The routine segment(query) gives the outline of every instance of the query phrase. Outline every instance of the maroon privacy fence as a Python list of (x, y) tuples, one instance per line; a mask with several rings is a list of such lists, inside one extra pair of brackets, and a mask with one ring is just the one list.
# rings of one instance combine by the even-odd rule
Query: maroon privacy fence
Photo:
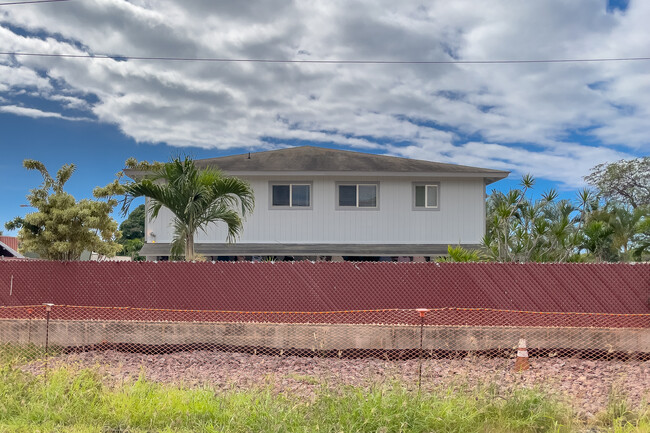
[(434, 310), (426, 316), (426, 325), (627, 327), (650, 328), (650, 264), (555, 264), (437, 263), (267, 262), (161, 263), (11, 261), (0, 263), (0, 313), (5, 319), (15, 313), (42, 315), (42, 308), (21, 309), (7, 308), (52, 303), (58, 306), (51, 314), (68, 318), (81, 317), (99, 320), (209, 321), (244, 321), (286, 323), (392, 323), (416, 324), (420, 321), (417, 307)]
[(0, 263), (0, 306), (38, 305), (46, 302), (63, 305), (173, 309), (255, 311), (296, 311), (305, 312), (382, 309), (443, 308), (484, 308), (527, 311), (632, 314), (650, 314), (650, 264), (539, 264), (461, 263), (291, 262), (270, 263), (230, 262), (202, 263), (9, 261)]

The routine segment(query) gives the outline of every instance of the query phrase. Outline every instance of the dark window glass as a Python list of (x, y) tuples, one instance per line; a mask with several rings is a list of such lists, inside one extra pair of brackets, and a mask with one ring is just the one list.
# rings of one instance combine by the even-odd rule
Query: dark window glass
[(377, 190), (376, 185), (358, 185), (359, 203), (359, 207), (376, 207), (377, 199)]
[(419, 185), (415, 187), (415, 206), (418, 207), (425, 207), (425, 196), (426, 192), (425, 190), (425, 186), (419, 186)]
[(273, 193), (272, 202), (273, 206), (290, 206), (290, 185), (273, 185), (272, 188)]
[(356, 199), (357, 185), (339, 185), (339, 206), (352, 206), (356, 207)]
[(292, 206), (306, 207), (310, 207), (310, 185), (292, 185)]

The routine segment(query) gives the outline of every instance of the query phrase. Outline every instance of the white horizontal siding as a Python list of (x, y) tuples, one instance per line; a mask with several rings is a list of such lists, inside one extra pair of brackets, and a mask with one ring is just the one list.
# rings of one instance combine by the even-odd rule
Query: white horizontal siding
[[(313, 181), (312, 197), (313, 205), (311, 209), (273, 210), (269, 208), (269, 178), (248, 178), (255, 192), (256, 207), (253, 214), (247, 217), (242, 235), (238, 242), (267, 243), (442, 243), (452, 244), (463, 243), (474, 244), (479, 242), (484, 233), (485, 188), (482, 179), (429, 179), (440, 183), (440, 211), (413, 211), (412, 195), (413, 180), (409, 178), (332, 177), (292, 178), (284, 176), (276, 179), (284, 181)], [(375, 181), (379, 183), (379, 210), (336, 210), (336, 182), (359, 182)], [(172, 237), (171, 226), (171, 213), (164, 208), (156, 220), (148, 222), (148, 231), (156, 234), (155, 242), (170, 242)], [(218, 223), (210, 226), (206, 233), (199, 232), (196, 242), (224, 242), (226, 235), (225, 224)]]

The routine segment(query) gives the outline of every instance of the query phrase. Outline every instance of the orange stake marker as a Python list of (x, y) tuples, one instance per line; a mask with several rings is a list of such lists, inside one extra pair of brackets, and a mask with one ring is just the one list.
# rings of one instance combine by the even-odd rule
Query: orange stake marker
[(530, 363), (529, 361), (526, 340), (522, 338), (519, 340), (517, 352), (517, 356), (515, 362), (514, 370), (518, 372), (524, 371), (530, 369)]

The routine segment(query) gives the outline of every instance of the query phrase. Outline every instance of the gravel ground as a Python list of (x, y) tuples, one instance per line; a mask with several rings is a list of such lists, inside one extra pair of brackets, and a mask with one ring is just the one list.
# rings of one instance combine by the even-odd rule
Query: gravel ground
[[(270, 386), (278, 392), (290, 392), (303, 396), (309, 396), (322, 386), (352, 385), (366, 386), (398, 380), (416, 388), (419, 368), (419, 360), (389, 361), (372, 358), (358, 359), (279, 357), (228, 352), (200, 351), (153, 355), (108, 351), (86, 352), (59, 356), (50, 359), (49, 366), (72, 365), (80, 368), (95, 367), (109, 380), (120, 382), (134, 380), (143, 373), (148, 380), (166, 383), (180, 383), (191, 386), (206, 385), (223, 389), (248, 389), (258, 386)], [(424, 390), (436, 388), (494, 383), (507, 390), (519, 387), (539, 386), (568, 402), (582, 415), (589, 417), (604, 409), (612, 389), (620, 390), (626, 395), (633, 408), (650, 404), (650, 361), (602, 361), (567, 358), (549, 358), (531, 359), (531, 369), (522, 373), (513, 373), (514, 360), (502, 358), (478, 358), (468, 357), (463, 359), (428, 359), (422, 361), (422, 386)], [(35, 362), (23, 367), (27, 371), (41, 375), (44, 366), (42, 362)]]

